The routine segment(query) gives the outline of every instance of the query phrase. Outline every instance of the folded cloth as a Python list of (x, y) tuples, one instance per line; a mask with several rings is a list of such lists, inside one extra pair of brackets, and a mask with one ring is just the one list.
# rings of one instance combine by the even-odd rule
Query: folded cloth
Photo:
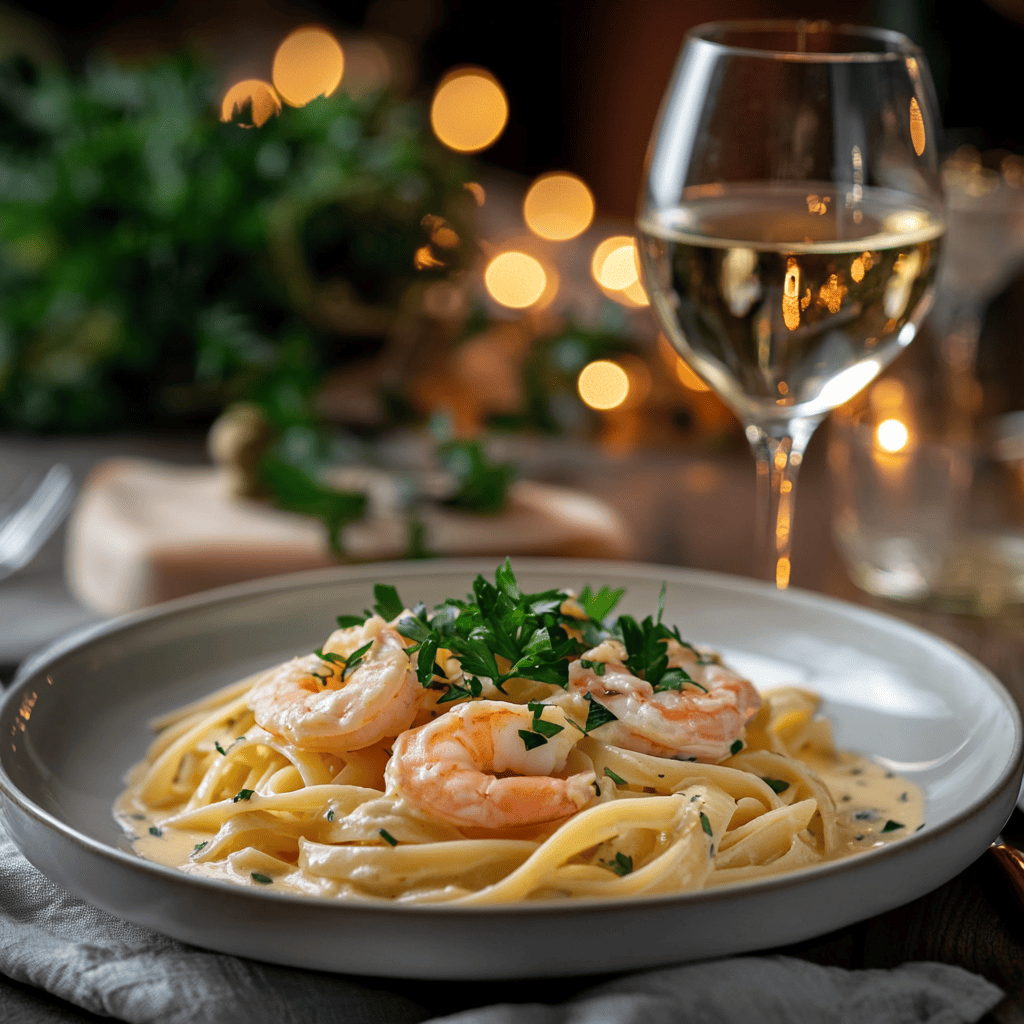
[[(104, 614), (117, 614), (209, 588), (282, 573), (327, 567), (339, 561), (328, 549), (326, 528), (316, 519), (276, 509), (268, 503), (233, 496), (227, 471), (213, 467), (180, 467), (147, 460), (120, 458), (100, 463), (85, 482), (68, 528), (66, 571), (70, 589), (85, 607)], [(619, 514), (599, 498), (573, 490), (520, 479), (510, 487), (508, 507), (494, 516), (462, 512), (429, 502), (418, 511), (427, 550), (447, 556), (557, 555), (570, 557), (629, 558), (635, 551), (634, 539)], [(365, 467), (335, 469), (330, 478), (336, 487), (361, 491), (369, 496), (367, 516), (344, 527), (343, 540), (346, 561), (364, 562), (405, 557), (409, 547), (409, 517), (401, 502), (402, 482), (395, 475)]]
[(977, 1020), (1003, 997), (998, 987), (960, 968), (936, 963), (908, 963), (892, 970), (847, 971), (781, 956), (731, 958), (628, 975), (595, 986), (587, 978), (466, 985), (359, 979), (278, 966), (206, 951), (119, 920), (60, 889), (28, 863), (0, 825), (0, 975), (0, 1019), (8, 1024), (79, 1024), (104, 1018), (144, 1024), (415, 1024), (428, 1021), (452, 1024), (635, 1024), (728, 1024), (755, 1020), (767, 1024), (823, 1024), (845, 1022), (954, 1024)]

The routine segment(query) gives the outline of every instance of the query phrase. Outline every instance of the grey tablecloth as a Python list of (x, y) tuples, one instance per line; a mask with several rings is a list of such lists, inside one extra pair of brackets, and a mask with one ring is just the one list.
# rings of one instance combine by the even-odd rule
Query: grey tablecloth
[(823, 1024), (845, 1022), (954, 1024), (976, 1020), (1001, 999), (999, 988), (957, 967), (931, 963), (906, 964), (894, 970), (844, 971), (781, 956), (733, 958), (662, 969), (609, 979), (479, 984), (403, 982), (351, 978), (285, 968), (201, 950), (119, 920), (64, 892), (35, 870), (18, 852), (0, 825), (0, 1020), (8, 1024), (74, 1024), (111, 1018), (141, 1024), (415, 1024), (426, 1021), (468, 1024), (742, 1024)]

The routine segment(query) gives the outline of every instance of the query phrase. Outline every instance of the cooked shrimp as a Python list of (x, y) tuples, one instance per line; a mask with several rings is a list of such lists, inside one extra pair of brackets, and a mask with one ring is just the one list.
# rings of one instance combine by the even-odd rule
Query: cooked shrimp
[[(569, 665), (569, 693), (590, 696), (618, 717), (593, 731), (595, 737), (621, 747), (656, 756), (716, 763), (728, 757), (735, 742), (743, 736), (744, 726), (761, 705), (760, 697), (752, 684), (711, 657), (703, 656), (674, 640), (667, 641), (668, 666), (683, 668), (698, 686), (684, 685), (681, 690), (655, 691), (650, 683), (631, 674), (625, 664), (627, 653), (622, 643), (610, 638)], [(599, 664), (605, 665), (599, 676), (595, 667)]]
[(418, 809), (456, 826), (494, 829), (552, 821), (572, 815), (590, 803), (595, 795), (595, 774), (590, 771), (559, 778), (555, 773), (564, 769), (567, 757), (581, 734), (571, 726), (561, 708), (544, 705), (541, 719), (562, 729), (529, 750), (521, 732), (537, 734), (533, 728), (535, 714), (526, 706), (482, 699), (459, 705), (434, 721), (398, 737), (385, 773), (388, 791), (399, 793)]
[[(400, 634), (376, 614), (362, 625), (334, 631), (323, 646), (324, 659), (315, 653), (295, 658), (273, 670), (250, 692), (249, 703), (258, 724), (269, 732), (305, 749), (338, 754), (363, 748), (407, 730), (416, 713), (422, 690)], [(352, 668), (343, 672), (343, 664), (325, 657), (332, 654), (344, 660), (368, 643), (373, 645)]]

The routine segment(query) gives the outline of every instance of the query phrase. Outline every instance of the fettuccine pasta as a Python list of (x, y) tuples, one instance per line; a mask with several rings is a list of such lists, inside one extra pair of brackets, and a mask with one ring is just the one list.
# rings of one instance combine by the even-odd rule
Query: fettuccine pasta
[(262, 888), (336, 898), (487, 905), (542, 899), (619, 898), (682, 892), (773, 875), (833, 859), (908, 835), (923, 821), (920, 790), (865, 759), (837, 751), (815, 695), (792, 687), (761, 695), (713, 652), (689, 643), (658, 617), (608, 619), (621, 592), (521, 594), (507, 562), (491, 584), (479, 577), (468, 600), (405, 608), (392, 587), (378, 586), (373, 613), (343, 617), (322, 648), (234, 684), (153, 723), (158, 734), (114, 810), (139, 855), (197, 874)]

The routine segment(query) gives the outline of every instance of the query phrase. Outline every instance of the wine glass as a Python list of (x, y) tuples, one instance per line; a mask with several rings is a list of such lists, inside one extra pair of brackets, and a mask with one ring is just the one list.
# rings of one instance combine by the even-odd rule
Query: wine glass
[(887, 30), (804, 21), (719, 22), (700, 26), (687, 35), (651, 138), (638, 214), (639, 261), (656, 316), (669, 340), (686, 361), (740, 418), (757, 461), (759, 574), (785, 588), (789, 583), (792, 522), (798, 469), (811, 434), (824, 417), (867, 385), (910, 343), (930, 303), (944, 229), (935, 96), (924, 55), (907, 37)]

